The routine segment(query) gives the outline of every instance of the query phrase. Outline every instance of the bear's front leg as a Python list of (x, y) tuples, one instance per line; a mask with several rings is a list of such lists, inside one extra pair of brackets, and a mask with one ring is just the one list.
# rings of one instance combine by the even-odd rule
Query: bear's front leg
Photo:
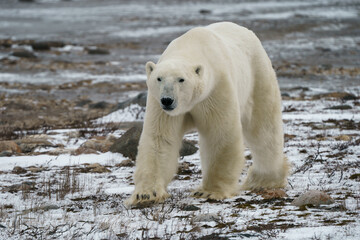
[(206, 134), (200, 134), (200, 142), (201, 162), (203, 179), (200, 187), (193, 191), (193, 197), (220, 200), (232, 197), (238, 195), (240, 187), (238, 183), (241, 171), (244, 163), (243, 150), (244, 149), (241, 134), (241, 126), (236, 127), (236, 124), (233, 124), (234, 128), (228, 131), (212, 132), (210, 128)]
[(149, 112), (146, 113), (143, 131), (139, 142), (138, 153), (136, 161), (136, 170), (134, 175), (135, 189), (132, 195), (125, 203), (127, 206), (142, 204), (163, 202), (163, 201), (170, 196), (166, 191), (167, 186), (174, 176), (177, 170), (179, 151), (181, 144), (183, 135), (182, 128), (183, 117), (181, 116), (172, 117), (166, 114), (161, 111), (157, 112)]

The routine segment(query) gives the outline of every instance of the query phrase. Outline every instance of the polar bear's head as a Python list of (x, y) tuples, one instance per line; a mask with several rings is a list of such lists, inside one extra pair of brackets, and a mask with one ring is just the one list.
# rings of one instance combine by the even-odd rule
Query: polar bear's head
[(203, 67), (200, 65), (193, 66), (179, 61), (166, 61), (156, 64), (152, 62), (146, 63), (147, 83), (149, 94), (155, 98), (166, 113), (173, 116), (185, 113), (191, 110), (201, 99), (203, 92), (204, 81), (203, 78)]

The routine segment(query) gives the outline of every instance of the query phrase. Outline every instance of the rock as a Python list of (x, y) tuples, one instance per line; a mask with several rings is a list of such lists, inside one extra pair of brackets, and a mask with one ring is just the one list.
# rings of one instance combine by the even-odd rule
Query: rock
[(52, 46), (53, 47), (64, 47), (65, 45), (65, 43), (58, 41), (41, 41), (39, 42), (35, 42), (31, 44), (31, 45), (34, 50), (43, 51), (50, 50)]
[(354, 174), (349, 177), (350, 180), (358, 180), (356, 181), (360, 180), (360, 173), (356, 173), (358, 174)]
[(141, 93), (140, 93), (135, 97), (120, 103), (114, 109), (114, 111), (121, 109), (123, 109), (131, 105), (132, 104), (137, 104), (143, 107), (145, 107), (146, 106), (147, 92), (143, 92)]
[(16, 141), (16, 142), (19, 146), (22, 152), (25, 153), (33, 152), (36, 148), (41, 147), (56, 147), (52, 143), (48, 141), (49, 137), (46, 135), (36, 135), (27, 137), (24, 138)]
[(131, 128), (126, 132), (118, 139), (114, 142), (114, 144), (110, 147), (110, 151), (113, 152), (117, 152), (123, 154), (123, 156), (127, 157), (135, 161), (137, 153), (137, 149), (139, 142), (140, 137), (142, 130), (142, 126), (135, 125), (135, 126)]
[(358, 99), (355, 95), (351, 94), (349, 94), (342, 97), (343, 102), (344, 101), (353, 100), (357, 100)]
[(200, 210), (200, 208), (196, 206), (192, 205), (187, 205), (183, 207), (182, 210), (183, 211), (195, 211)]
[(27, 170), (19, 166), (15, 166), (12, 171), (12, 173), (17, 174), (23, 174), (27, 172)]
[(34, 59), (38, 57), (32, 52), (25, 50), (18, 50), (14, 52), (10, 55), (21, 58), (25, 58)]
[(97, 173), (102, 173), (111, 172), (110, 170), (98, 163), (93, 163), (95, 164), (91, 164), (85, 167), (88, 169), (88, 172)]
[(11, 141), (0, 141), (0, 152), (5, 152), (16, 153), (20, 153), (22, 152), (20, 147), (15, 143), (17, 142)]
[(87, 149), (92, 149), (96, 151), (104, 152), (108, 152), (113, 144), (114, 143), (106, 139), (101, 140), (99, 139), (90, 139), (81, 145), (80, 147)]
[(135, 165), (134, 161), (133, 161), (130, 159), (125, 159), (127, 160), (123, 160), (121, 163), (114, 165), (117, 167), (131, 167)]
[(324, 108), (324, 109), (337, 110), (346, 110), (351, 109), (353, 108), (349, 105), (335, 105), (337, 106), (333, 106), (328, 108)]
[(329, 195), (324, 192), (316, 190), (310, 190), (296, 198), (292, 203), (294, 205), (299, 207), (309, 205), (317, 206), (322, 205), (326, 205), (334, 203), (334, 201)]
[(208, 15), (206, 14), (210, 14), (213, 12), (211, 10), (205, 9), (200, 9), (199, 12), (201, 14)]
[(44, 42), (36, 42), (32, 44), (31, 45), (34, 50), (46, 51), (51, 49), (51, 46), (48, 44)]
[(290, 94), (285, 92), (283, 93), (281, 93), (281, 97), (284, 97), (289, 98), (290, 96)]
[(88, 106), (92, 109), (106, 109), (109, 105), (110, 104), (104, 101), (100, 101), (102, 102), (93, 103), (95, 104), (91, 104)]
[(336, 140), (341, 141), (350, 141), (352, 139), (351, 136), (345, 135), (341, 135), (333, 138)]
[(315, 100), (323, 98), (331, 98), (335, 99), (350, 100), (355, 100), (358, 98), (353, 94), (345, 92), (329, 92), (331, 93), (317, 94), (311, 97), (313, 98), (311, 99)]
[(82, 147), (80, 147), (73, 152), (71, 153), (74, 155), (89, 154), (98, 154), (98, 152), (96, 150), (88, 148)]
[(308, 91), (310, 91), (310, 88), (306, 87), (298, 86), (294, 87), (293, 87), (288, 90), (291, 91), (299, 91), (299, 90), (303, 92)]
[(46, 205), (41, 207), (38, 209), (46, 211), (59, 209), (60, 207), (57, 205)]
[(109, 50), (100, 48), (91, 48), (87, 49), (88, 54), (95, 55), (106, 55), (110, 54)]
[(194, 144), (194, 142), (186, 140), (183, 140), (182, 144), (182, 148), (180, 150), (180, 156), (186, 156), (191, 155), (197, 152), (198, 150), (198, 149)]
[(220, 220), (220, 217), (215, 214), (210, 214), (211, 213), (207, 214), (202, 214), (195, 216), (192, 218), (192, 222), (209, 222), (214, 221), (216, 222)]
[[(123, 156), (127, 157), (135, 161), (137, 154), (139, 141), (142, 130), (142, 125), (140, 125), (136, 124), (126, 132), (118, 139), (114, 142), (114, 144), (110, 147), (110, 151), (113, 152), (117, 152), (123, 154)], [(192, 141), (183, 140), (183, 146), (180, 151), (180, 156), (185, 156), (194, 154), (198, 149), (194, 144)]]
[(8, 150), (0, 152), (0, 157), (9, 157), (13, 155), (13, 153), (14, 152)]

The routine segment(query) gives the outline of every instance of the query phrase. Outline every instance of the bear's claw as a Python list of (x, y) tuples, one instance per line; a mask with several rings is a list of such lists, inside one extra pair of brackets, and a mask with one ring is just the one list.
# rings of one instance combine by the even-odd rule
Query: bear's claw
[(130, 198), (125, 201), (125, 205), (128, 207), (135, 206), (147, 206), (155, 203), (159, 203), (164, 201), (164, 200), (170, 196), (165, 190), (156, 190), (158, 191), (152, 190), (145, 190), (141, 191), (137, 191), (130, 196)]
[(195, 191), (190, 195), (193, 197), (197, 198), (201, 198), (215, 200), (222, 200), (228, 198), (229, 198), (235, 195), (236, 194), (230, 194), (218, 192), (207, 191), (205, 190), (199, 189)]

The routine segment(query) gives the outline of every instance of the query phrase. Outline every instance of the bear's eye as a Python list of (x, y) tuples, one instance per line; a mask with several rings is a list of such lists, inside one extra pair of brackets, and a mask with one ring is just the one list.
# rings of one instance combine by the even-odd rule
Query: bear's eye
[(160, 82), (161, 82), (161, 78), (157, 78), (157, 81)]
[(179, 79), (180, 84), (181, 83), (185, 81), (182, 77), (181, 79)]

